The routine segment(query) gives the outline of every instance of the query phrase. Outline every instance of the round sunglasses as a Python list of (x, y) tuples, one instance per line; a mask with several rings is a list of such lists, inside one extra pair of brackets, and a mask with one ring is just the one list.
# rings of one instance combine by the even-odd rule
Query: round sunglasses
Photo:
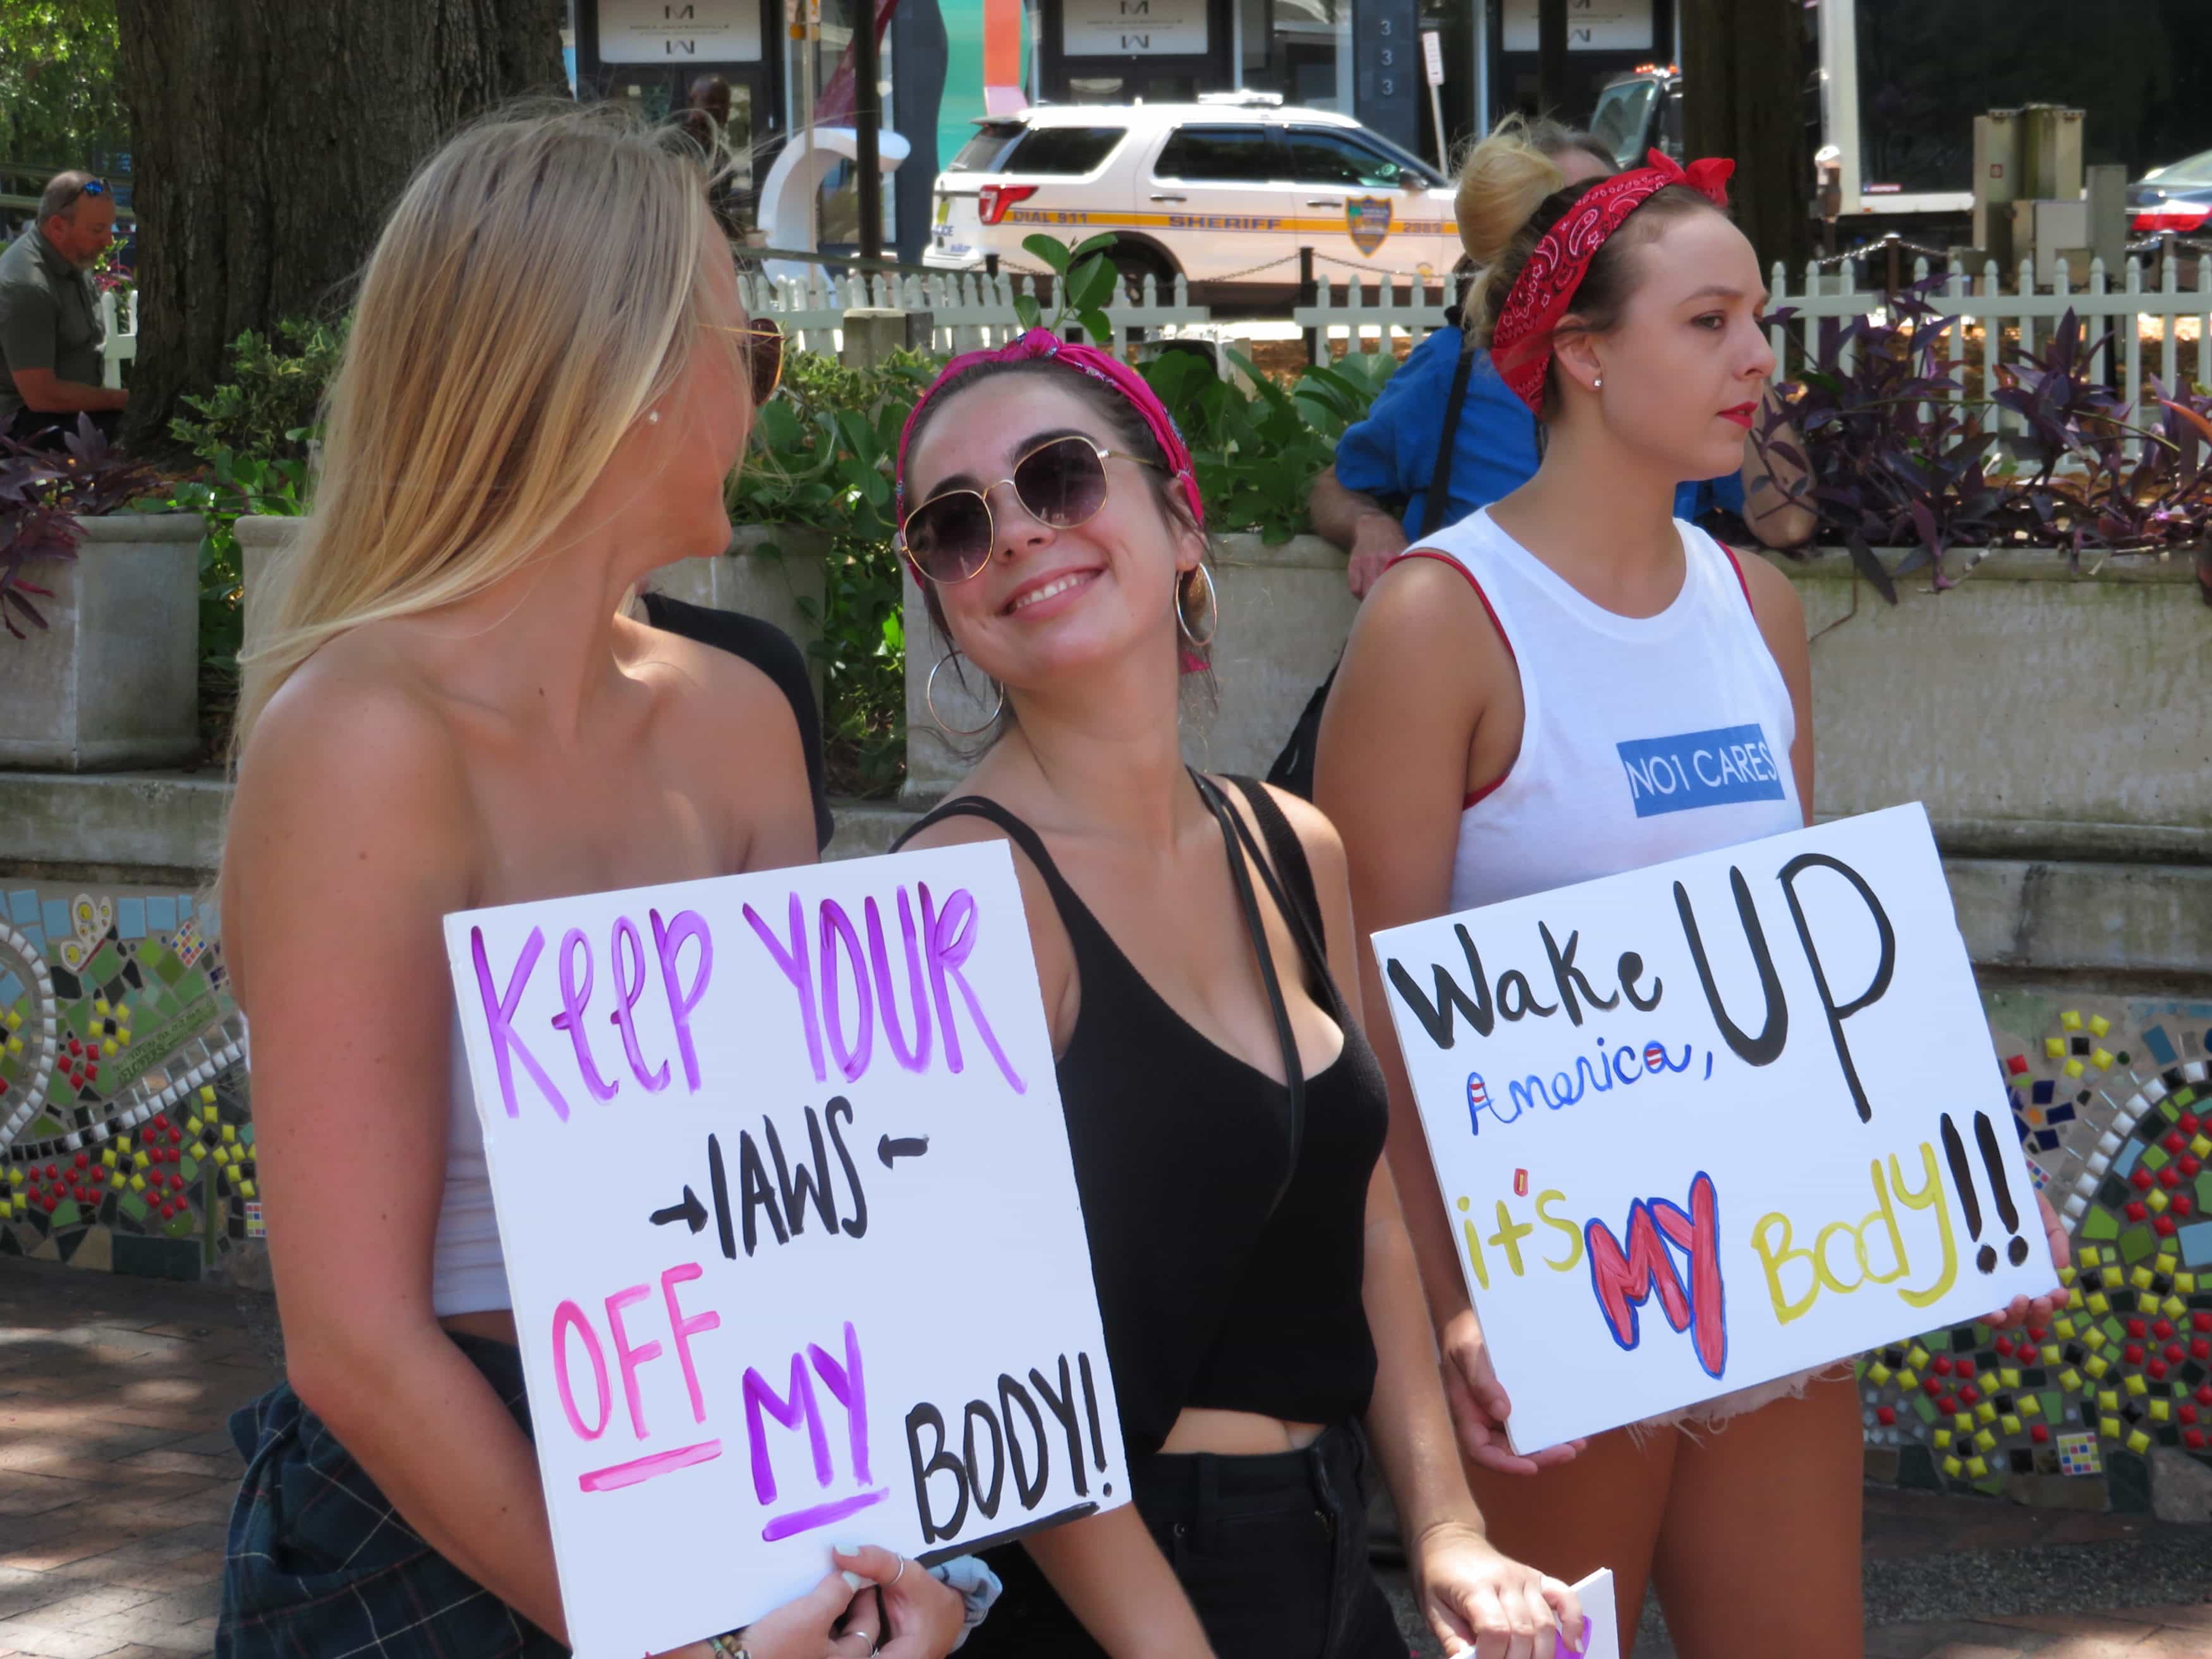
[(1162, 465), (1144, 457), (1113, 451), (1079, 434), (1046, 440), (1028, 450), (1015, 462), (1011, 477), (983, 488), (945, 490), (920, 504), (902, 520), (897, 543), (923, 576), (943, 586), (970, 580), (987, 566), (996, 539), (988, 494), (1002, 484), (1011, 489), (1023, 509), (1038, 522), (1057, 530), (1076, 527), (1094, 517), (1104, 505), (1109, 487), (1104, 461), (1115, 456), (1150, 467)]
[(736, 335), (743, 343), (751, 400), (756, 409), (765, 404), (779, 386), (785, 356), (785, 337), (779, 325), (770, 319), (757, 318), (742, 325), (702, 325), (716, 331)]

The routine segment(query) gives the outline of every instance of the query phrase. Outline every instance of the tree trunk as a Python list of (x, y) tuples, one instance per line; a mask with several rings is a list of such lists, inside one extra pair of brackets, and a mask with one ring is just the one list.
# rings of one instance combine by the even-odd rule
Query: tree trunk
[(1812, 253), (1810, 203), (1814, 187), (1810, 135), (1806, 124), (1806, 61), (1802, 0), (1681, 0), (1685, 145), (1687, 157), (1731, 155), (1737, 164), (1731, 190), (1738, 222), (1756, 248), (1763, 268), (1779, 258), (1796, 270)]
[(564, 0), (117, 0), (125, 100), (131, 115), (139, 246), (141, 347), (132, 378), (128, 434), (140, 444), (161, 447), (179, 395), (204, 392), (221, 380), (226, 346), (246, 329), (267, 332), (285, 318), (335, 315), (347, 303), (343, 287), (364, 262), (383, 217), (414, 169), (457, 125), (519, 92), (564, 90), (559, 37)]

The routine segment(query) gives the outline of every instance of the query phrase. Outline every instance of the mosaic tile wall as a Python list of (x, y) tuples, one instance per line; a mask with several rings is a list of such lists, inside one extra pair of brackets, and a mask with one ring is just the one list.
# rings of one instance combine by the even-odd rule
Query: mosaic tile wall
[[(2155, 1467), (2170, 1485), (2179, 1458), (2197, 1466), (2212, 1491), (2212, 1003), (2002, 991), (1985, 998), (1995, 1047), (2034, 1180), (2069, 1221), (2078, 1266), (2068, 1273), (2069, 1304), (2049, 1326), (2003, 1335), (1978, 1324), (1931, 1331), (1860, 1360), (1870, 1475), (1908, 1486), (2010, 1495), (2030, 1503), (2149, 1510)], [(191, 1279), (227, 1273), (261, 1236), (240, 1017), (229, 996), (214, 930), (186, 895), (21, 890), (0, 904), (0, 1252), (144, 1275)]]
[(171, 893), (64, 893), (21, 889), (0, 897), (0, 1253), (185, 1280), (213, 1275), (261, 1231), (245, 1078), (243, 1022), (228, 993), (219, 947), (191, 896)]
[(2154, 1507), (2154, 1488), (2212, 1490), (2212, 1003), (2002, 992), (1985, 997), (1996, 1050), (2033, 1179), (2069, 1224), (2076, 1265), (2063, 1274), (2069, 1300), (2048, 1325), (2002, 1334), (1979, 1324), (1931, 1332), (1867, 1356), (1859, 1363), (1872, 1473), (1908, 1486), (2010, 1494), (2025, 1501), (2146, 1512)]

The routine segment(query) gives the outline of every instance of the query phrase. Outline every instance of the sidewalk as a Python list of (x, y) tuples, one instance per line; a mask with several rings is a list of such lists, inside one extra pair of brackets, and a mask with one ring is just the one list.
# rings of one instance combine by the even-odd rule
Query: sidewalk
[[(240, 1466), (223, 1425), (228, 1412), (266, 1386), (279, 1369), (273, 1316), (265, 1297), (9, 1260), (0, 1265), (0, 1659), (158, 1659), (210, 1652), (226, 1516)], [(2027, 1510), (1996, 1503), (1872, 1490), (1868, 1493), (1868, 1659), (2212, 1659), (2212, 1530), (2171, 1527), (2145, 1517)], [(1634, 1659), (1676, 1659), (1652, 1615)]]

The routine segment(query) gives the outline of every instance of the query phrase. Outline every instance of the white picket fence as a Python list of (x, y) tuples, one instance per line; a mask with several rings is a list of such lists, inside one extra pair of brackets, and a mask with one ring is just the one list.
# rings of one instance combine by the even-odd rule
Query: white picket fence
[(138, 326), (137, 292), (135, 288), (130, 291), (125, 306), (118, 307), (114, 291), (106, 292), (100, 296), (100, 311), (105, 331), (103, 347), (103, 385), (109, 389), (118, 389), (122, 386), (121, 363), (135, 361), (137, 350)]
[[(805, 279), (741, 277), (743, 297), (750, 314), (773, 316), (803, 349), (835, 353), (842, 343), (842, 325), (845, 311), (868, 307), (930, 313), (935, 349), (948, 354), (1001, 344), (1022, 329), (1015, 302), (1024, 297), (1036, 301), (1048, 316), (1054, 308), (1031, 276), (955, 273), (836, 276), (817, 267)], [(1178, 275), (1164, 297), (1154, 277), (1147, 276), (1136, 301), (1118, 293), (1108, 310), (1117, 346), (1126, 346), (1133, 331), (1157, 331), (1206, 323), (1211, 313), (1189, 302), (1187, 282)]]
[[(2195, 287), (2184, 289), (2177, 260), (2162, 261), (2157, 287), (2145, 288), (2142, 264), (2128, 259), (2120, 287), (2112, 288), (2101, 259), (2092, 263), (2085, 288), (2074, 288), (2070, 268), (2062, 262), (2044, 283), (2030, 260), (2021, 261), (2014, 289), (2005, 290), (1995, 261), (1974, 281), (1955, 268), (1925, 298), (1954, 339), (1954, 359), (1972, 351), (1966, 331), (1980, 326), (1979, 356), (1984, 388), (1995, 385), (2008, 331), (2016, 331), (2019, 346), (2031, 353), (2053, 333), (2069, 310), (2080, 319), (2087, 345), (2115, 332), (2110, 360), (2099, 362), (2130, 407), (2141, 404), (2145, 378), (2145, 325), (2152, 331), (2156, 378), (2166, 387), (2184, 383), (2184, 366), (2193, 354), (2194, 382), (2212, 385), (2212, 258), (2199, 258)], [(1778, 262), (1771, 273), (1774, 307), (1790, 307), (1796, 314), (1770, 330), (1780, 374), (1787, 376), (1816, 350), (1821, 325), (1880, 313), (1887, 307), (1887, 294), (1855, 289), (1845, 272), (1824, 273), (1808, 265), (1801, 291), (1790, 294), (1787, 272)], [(1914, 265), (1914, 285), (1927, 282), (1930, 267), (1924, 258)], [(1997, 429), (2020, 431), (2025, 423), (2007, 413)], [(1846, 343), (1841, 359), (1848, 365), (1851, 354)]]
[(1413, 346), (1419, 346), (1430, 334), (1447, 326), (1445, 313), (1453, 292), (1446, 286), (1382, 286), (1370, 289), (1354, 281), (1340, 288), (1326, 279), (1317, 285), (1315, 304), (1293, 308), (1291, 319), (1300, 330), (1320, 330), (1324, 338), (1334, 338), (1340, 330), (1357, 350), (1362, 339), (1375, 338), (1388, 350), (1393, 334), (1405, 333)]

